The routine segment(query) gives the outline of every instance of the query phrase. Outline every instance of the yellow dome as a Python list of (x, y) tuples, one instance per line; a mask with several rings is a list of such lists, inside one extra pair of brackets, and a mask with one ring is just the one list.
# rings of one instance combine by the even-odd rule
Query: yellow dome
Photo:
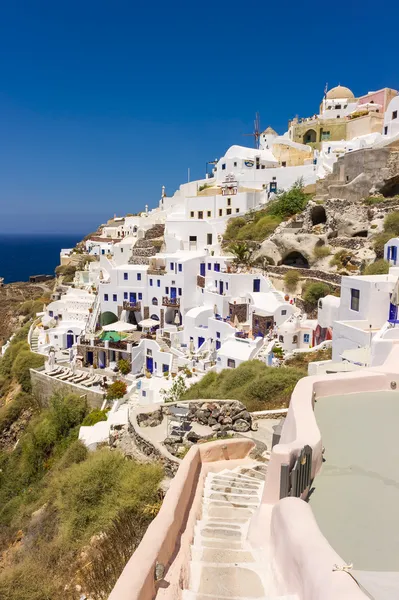
[(338, 85), (327, 92), (326, 98), (329, 99), (343, 99), (354, 98), (354, 95), (352, 91), (348, 88), (344, 86)]

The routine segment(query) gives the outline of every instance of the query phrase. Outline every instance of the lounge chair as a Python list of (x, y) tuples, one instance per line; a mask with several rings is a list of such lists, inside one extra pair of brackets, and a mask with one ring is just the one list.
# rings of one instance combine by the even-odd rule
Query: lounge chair
[(64, 368), (60, 367), (57, 367), (51, 370), (52, 371), (47, 372), (47, 375), (52, 376), (60, 375), (64, 372)]

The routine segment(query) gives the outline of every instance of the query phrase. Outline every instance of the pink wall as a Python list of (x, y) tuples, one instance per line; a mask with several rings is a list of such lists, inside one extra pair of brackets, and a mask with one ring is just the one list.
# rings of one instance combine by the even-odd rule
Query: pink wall
[(371, 94), (366, 95), (360, 98), (359, 99), (359, 104), (365, 104), (372, 101), (377, 104), (381, 104), (382, 107), (381, 112), (384, 112), (386, 107), (385, 106), (385, 89), (384, 89)]
[(350, 575), (341, 571), (333, 571), (335, 563), (341, 567), (345, 564), (343, 560), (333, 549), (321, 533), (309, 505), (298, 498), (285, 498), (277, 503), (273, 508), (271, 520), (271, 548), (275, 570), (278, 572), (280, 583), (285, 589), (280, 590), (280, 594), (297, 594), (300, 600), (367, 600), (367, 596), (363, 593)]

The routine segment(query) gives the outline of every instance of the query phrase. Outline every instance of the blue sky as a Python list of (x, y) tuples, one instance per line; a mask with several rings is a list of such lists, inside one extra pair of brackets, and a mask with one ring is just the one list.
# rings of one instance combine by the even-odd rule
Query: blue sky
[(170, 194), (186, 179), (189, 166), (192, 178), (203, 177), (206, 161), (221, 156), (232, 143), (248, 145), (252, 142), (241, 134), (251, 131), (255, 112), (259, 110), (263, 129), (270, 124), (281, 134), (286, 130), (287, 120), (297, 114), (304, 116), (316, 112), (325, 85), (347, 85), (358, 95), (386, 86), (399, 88), (397, 37), (398, 1), (386, 0), (381, 11), (370, 0), (335, 5), (313, 1), (245, 3), (234, 0), (205, 3), (196, 0), (159, 2), (70, 0), (66, 1), (15, 0), (2, 5), (0, 23), (0, 232), (87, 232), (115, 213), (135, 212), (157, 203), (163, 183)]

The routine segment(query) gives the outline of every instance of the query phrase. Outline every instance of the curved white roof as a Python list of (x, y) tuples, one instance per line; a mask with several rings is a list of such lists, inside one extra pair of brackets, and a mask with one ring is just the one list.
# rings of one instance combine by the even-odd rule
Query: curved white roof
[(280, 298), (272, 292), (250, 292), (249, 295), (253, 302), (253, 306), (258, 310), (263, 311), (266, 315), (271, 315), (283, 305), (288, 304), (284, 300)]
[(229, 358), (245, 361), (250, 360), (251, 356), (256, 349), (254, 345), (240, 341), (233, 340), (231, 339), (222, 344), (221, 348), (219, 349), (218, 354)]
[(274, 163), (278, 163), (278, 162), (270, 150), (265, 150), (245, 147), (237, 145), (233, 145), (228, 149), (223, 158), (232, 158), (255, 159), (255, 157), (259, 157), (263, 161)]

